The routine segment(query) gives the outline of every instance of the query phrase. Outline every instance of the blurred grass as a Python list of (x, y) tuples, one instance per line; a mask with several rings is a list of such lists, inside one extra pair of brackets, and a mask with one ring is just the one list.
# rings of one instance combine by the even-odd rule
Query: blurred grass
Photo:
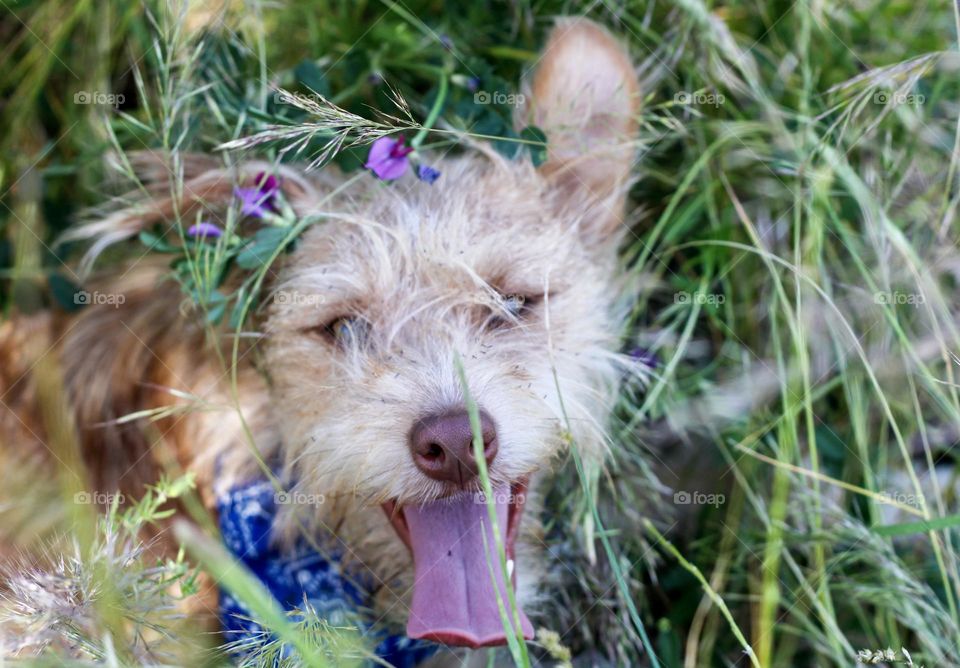
[[(44, 1), (5, 3), (0, 16), (0, 100), (0, 298), (6, 312), (60, 306), (50, 276), (76, 282), (76, 249), (52, 245), (83, 209), (119, 192), (122, 178), (104, 157), (138, 149), (205, 150), (258, 131), (276, 119), (304, 120), (304, 115), (271, 99), (274, 86), (321, 92), (355, 114), (394, 110), (385, 81), (402, 94), (421, 123), (436, 100), (440, 71), (452, 48), (455, 71), (441, 120), (479, 134), (512, 137), (509, 108), (475, 106), (471, 86), (508, 92), (534, 57), (553, 15), (588, 12), (630, 45), (645, 83), (642, 158), (634, 199), (643, 208), (623, 256), (639, 288), (623, 342), (655, 351), (660, 361), (649, 387), (625, 386), (612, 428), (617, 448), (607, 471), (582, 471), (571, 461), (552, 489), (547, 520), (552, 572), (544, 621), (581, 661), (605, 659), (615, 665), (644, 665), (643, 635), (649, 634), (661, 666), (850, 666), (861, 648), (907, 648), (917, 665), (955, 665), (959, 642), (957, 545), (956, 516), (953, 448), (960, 438), (956, 289), (960, 276), (957, 236), (958, 93), (957, 8), (947, 1), (770, 2), (480, 3), (405, 2), (161, 3)], [(918, 518), (889, 512), (898, 505), (914, 506), (928, 527), (902, 539), (870, 528)], [(123, 95), (116, 107), (75, 103), (81, 92)], [(336, 158), (343, 168), (357, 168), (360, 150)], [(733, 629), (741, 630), (754, 656), (748, 659)], [(715, 504), (681, 503), (714, 494)], [(644, 529), (645, 517), (654, 517), (658, 533)]]

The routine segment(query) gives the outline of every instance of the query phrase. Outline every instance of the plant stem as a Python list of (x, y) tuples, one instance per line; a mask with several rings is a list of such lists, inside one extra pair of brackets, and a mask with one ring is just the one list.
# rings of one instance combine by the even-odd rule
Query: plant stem
[(412, 141), (410, 145), (415, 149), (419, 148), (436, 122), (445, 103), (449, 87), (449, 68), (444, 68), (441, 72), (440, 76), (438, 93), (431, 109), (424, 123)]

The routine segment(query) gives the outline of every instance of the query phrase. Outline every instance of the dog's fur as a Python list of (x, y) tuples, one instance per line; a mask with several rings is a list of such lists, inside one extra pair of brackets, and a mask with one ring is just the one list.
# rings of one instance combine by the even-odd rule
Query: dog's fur
[[(451, 490), (416, 469), (406, 442), (412, 425), (424, 415), (464, 404), (454, 359), (461, 358), (472, 396), (496, 423), (500, 450), (489, 471), (493, 482), (511, 483), (533, 474), (531, 490), (559, 459), (571, 437), (584, 457), (599, 463), (605, 452), (604, 427), (622, 364), (617, 352), (617, 255), (633, 158), (639, 95), (636, 77), (626, 52), (602, 29), (586, 20), (566, 20), (553, 31), (527, 89), (528, 100), (517, 121), (544, 128), (549, 140), (549, 160), (537, 169), (524, 160), (511, 161), (480, 145), (464, 156), (436, 161), (443, 177), (431, 186), (408, 177), (388, 186), (367, 175), (349, 180), (330, 168), (308, 175), (284, 166), (279, 171), (285, 198), (298, 214), (321, 218), (271, 270), (265, 304), (252, 326), (260, 336), (241, 340), (235, 393), (228, 368), (233, 338), (210, 339), (197, 312), (185, 307), (183, 295), (156, 262), (139, 261), (90, 289), (126, 295), (124, 305), (92, 305), (71, 318), (47, 314), (11, 320), (0, 327), (0, 434), (8, 457), (44, 457), (50, 433), (37, 407), (37, 389), (31, 373), (43, 356), (57, 359), (94, 489), (121, 489), (135, 496), (169, 465), (196, 472), (204, 499), (211, 506), (218, 490), (254, 470), (251, 443), (305, 494), (324, 495), (326, 502), (282, 521), (339, 538), (347, 552), (376, 575), (384, 608), (403, 612), (411, 575), (410, 559), (379, 505), (432, 500)], [(160, 161), (140, 158), (145, 181), (152, 183), (153, 198), (85, 227), (81, 235), (94, 239), (93, 254), (158, 222), (220, 215), (231, 204), (233, 187), (269, 166), (252, 162), (228, 169), (210, 157), (192, 156), (184, 161), (183, 198), (171, 198)], [(530, 602), (537, 589), (540, 543), (536, 502), (526, 512), (518, 548), (519, 600)], [(361, 317), (367, 324), (367, 336), (348, 345), (332, 342), (323, 327), (340, 316)], [(180, 412), (149, 424), (116, 421), (131, 413), (177, 403), (203, 409)], [(524, 295), (527, 303), (518, 318), (503, 310), (503, 295)]]

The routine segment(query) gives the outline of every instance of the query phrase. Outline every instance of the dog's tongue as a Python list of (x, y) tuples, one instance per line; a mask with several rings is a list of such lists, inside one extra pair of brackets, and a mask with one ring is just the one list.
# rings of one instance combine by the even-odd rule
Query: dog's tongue
[[(404, 514), (408, 528), (415, 569), (415, 583), (407, 630), (408, 637), (427, 639), (447, 644), (475, 647), (505, 644), (506, 636), (500, 616), (491, 568), (503, 602), (512, 622), (513, 616), (511, 611), (486, 503), (470, 493), (420, 506), (404, 506)], [(502, 540), (506, 545), (509, 487), (495, 492), (499, 532)], [(525, 614), (519, 611), (524, 638), (533, 638), (533, 628)]]

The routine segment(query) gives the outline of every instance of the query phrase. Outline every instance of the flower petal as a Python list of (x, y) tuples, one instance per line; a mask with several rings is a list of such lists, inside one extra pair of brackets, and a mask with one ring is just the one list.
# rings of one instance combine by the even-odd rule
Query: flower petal
[(409, 161), (407, 155), (411, 150), (403, 148), (403, 139), (394, 139), (390, 137), (381, 137), (372, 144), (365, 167), (372, 170), (377, 177), (383, 180), (393, 180), (401, 177), (408, 167)]
[(417, 175), (420, 180), (432, 185), (441, 175), (439, 171), (427, 165), (422, 164), (418, 166)]
[(373, 142), (371, 145), (366, 166), (367, 168), (374, 169), (373, 165), (381, 163), (389, 158), (397, 141), (390, 137), (381, 137)]
[(240, 187), (234, 188), (234, 194), (240, 200), (242, 215), (251, 217), (262, 218), (271, 213), (276, 212), (275, 200), (280, 190), (280, 181), (275, 175), (260, 171), (253, 179), (253, 187)]
[(203, 237), (217, 238), (221, 237), (223, 233), (222, 229), (213, 223), (202, 221), (189, 227), (186, 231), (186, 236), (197, 238), (205, 238)]
[(270, 207), (271, 193), (266, 193), (257, 188), (235, 188), (234, 192), (236, 197), (240, 200), (242, 215), (259, 218), (263, 217), (273, 209)]

